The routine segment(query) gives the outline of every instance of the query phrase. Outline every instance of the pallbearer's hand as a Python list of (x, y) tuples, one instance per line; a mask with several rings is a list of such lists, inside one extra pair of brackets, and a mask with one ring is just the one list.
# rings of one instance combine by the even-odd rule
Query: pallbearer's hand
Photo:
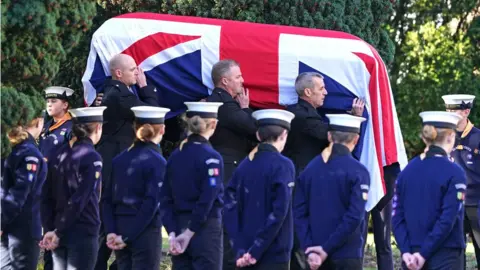
[(321, 266), (322, 262), (321, 258), (318, 254), (314, 253), (310, 253), (307, 260), (311, 270), (315, 270), (319, 268)]
[(188, 229), (185, 230), (185, 231), (178, 236), (176, 237), (176, 241), (179, 246), (179, 252), (182, 253), (186, 250), (192, 237), (193, 237), (194, 233)]
[(417, 266), (416, 270), (418, 270), (422, 269), (424, 265), (426, 260), (425, 259), (420, 253), (417, 252), (412, 255), (415, 257)]

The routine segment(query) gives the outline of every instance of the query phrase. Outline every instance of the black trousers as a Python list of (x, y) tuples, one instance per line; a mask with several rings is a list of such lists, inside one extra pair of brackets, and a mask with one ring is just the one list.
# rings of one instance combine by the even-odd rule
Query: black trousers
[(44, 266), (44, 270), (53, 270), (53, 264), (52, 251), (48, 250), (44, 250), (43, 256)]
[(152, 227), (145, 229), (144, 233), (141, 233), (137, 239), (123, 249), (115, 251), (118, 269), (123, 270), (159, 269), (160, 265), (162, 244), (161, 228)]
[[(477, 269), (480, 269), (480, 250), (479, 246), (480, 242), (480, 229), (478, 213), (478, 206), (465, 206), (465, 211), (464, 228), (465, 234), (469, 234), (472, 239), (473, 244), (475, 252), (476, 259), (477, 265)], [(466, 257), (464, 257), (465, 268), (466, 266)]]
[(117, 270), (117, 264), (116, 259), (108, 268), (108, 262), (113, 251), (106, 245), (106, 236), (104, 232), (103, 231), (103, 227), (102, 225), (101, 232), (101, 233), (98, 240), (99, 250), (98, 248), (97, 261), (95, 266), (95, 270), (106, 270), (108, 269), (113, 270)]
[(258, 263), (252, 266), (239, 268), (235, 268), (238, 270), (281, 270), (288, 270), (291, 268), (289, 267), (290, 263), (288, 262), (284, 263), (270, 264), (258, 264)]
[[(184, 253), (176, 256), (172, 256), (172, 270), (222, 270), (223, 244), (223, 231), (222, 220), (219, 218), (208, 218), (206, 223), (192, 238), (187, 248)], [(177, 220), (180, 227), (186, 228), (189, 218), (187, 217), (182, 217)]]
[(0, 266), (2, 270), (21, 270), (36, 270), (40, 249), (38, 245), (39, 241), (24, 235), (28, 235), (28, 233), (20, 232), (3, 232), (1, 237), (0, 252)]
[[(236, 268), (235, 253), (230, 243), (230, 239), (228, 235), (227, 231), (224, 227), (223, 232), (223, 261), (222, 266), (223, 264), (223, 270), (235, 270)], [(224, 158), (224, 186), (227, 186), (233, 173), (238, 166), (238, 162), (234, 161), (234, 159), (226, 157), (228, 158)]]
[(59, 245), (53, 252), (54, 270), (93, 270), (97, 259), (98, 245), (98, 236), (80, 236), (71, 234), (62, 238), (61, 237)]
[(333, 260), (327, 257), (326, 261), (320, 266), (319, 270), (361, 270), (363, 269), (362, 262), (362, 258), (348, 259), (333, 259)]
[[(423, 266), (422, 270), (457, 270), (464, 269), (464, 249), (445, 248), (441, 248), (430, 257)], [(402, 269), (406, 270), (407, 268), (402, 260)], [(413, 253), (419, 251), (419, 249), (414, 249)]]

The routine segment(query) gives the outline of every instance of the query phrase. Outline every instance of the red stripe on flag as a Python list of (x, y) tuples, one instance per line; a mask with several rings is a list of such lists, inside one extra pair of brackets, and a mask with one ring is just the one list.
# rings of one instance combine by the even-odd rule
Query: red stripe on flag
[(134, 43), (121, 53), (126, 54), (132, 56), (138, 65), (143, 62), (147, 58), (160, 52), (164, 50), (175, 46), (179, 44), (200, 38), (200, 36), (193, 36), (173, 34), (169, 33), (165, 33), (159, 32), (160, 33), (153, 34), (143, 38)]
[[(278, 84), (279, 57), (278, 53), (279, 35), (265, 32), (268, 28), (261, 25), (257, 25), (255, 32), (247, 31), (239, 31), (238, 26), (236, 22), (230, 22), (223, 25), (221, 29), (220, 44), (220, 59), (233, 59), (239, 62), (245, 83), (245, 87), (249, 89), (251, 106), (262, 108), (281, 107), (277, 104), (279, 99)], [(244, 52), (248, 49), (248, 53)]]
[(397, 143), (396, 143), (394, 123), (393, 116), (392, 107), (392, 103), (390, 87), (388, 81), (388, 75), (385, 68), (383, 68), (382, 61), (377, 51), (370, 45), (369, 45), (377, 60), (379, 64), (378, 71), (378, 80), (380, 91), (380, 98), (382, 106), (382, 121), (384, 144), (384, 149), (386, 166), (390, 165), (398, 161)]
[(356, 55), (364, 62), (370, 74), (369, 90), (370, 98), (371, 112), (373, 127), (374, 138), (376, 149), (376, 153), (380, 171), (381, 175), (384, 194), (386, 194), (386, 188), (384, 179), (384, 175), (382, 163), (381, 135), (380, 130), (379, 120), (378, 95), (377, 90), (378, 88), (376, 67), (377, 63), (375, 59), (368, 55), (361, 53), (353, 53)]

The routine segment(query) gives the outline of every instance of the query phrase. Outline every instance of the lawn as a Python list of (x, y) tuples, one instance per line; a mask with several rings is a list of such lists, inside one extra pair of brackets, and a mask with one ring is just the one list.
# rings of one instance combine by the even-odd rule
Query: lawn
[[(376, 265), (375, 248), (374, 244), (373, 235), (369, 234), (367, 239), (366, 254), (364, 261), (364, 270), (377, 270)], [(469, 240), (469, 242), (466, 250), (467, 256), (467, 270), (471, 270), (475, 269), (476, 264), (473, 246)], [(160, 268), (162, 270), (171, 270), (171, 265), (170, 258), (164, 254)], [(400, 254), (398, 250), (395, 246), (395, 244), (392, 244), (395, 262), (395, 269), (400, 269)], [(168, 248), (168, 244), (167, 235), (163, 232), (164, 239), (163, 240), (163, 249), (165, 252)], [(41, 260), (36, 270), (43, 270), (43, 263)], [(394, 242), (392, 237), (392, 243)]]

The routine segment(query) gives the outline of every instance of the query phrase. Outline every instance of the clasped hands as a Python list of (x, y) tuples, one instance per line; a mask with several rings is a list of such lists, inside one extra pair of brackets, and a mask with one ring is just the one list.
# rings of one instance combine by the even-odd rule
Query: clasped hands
[(39, 246), (47, 250), (53, 250), (58, 247), (59, 242), (59, 238), (57, 235), (55, 231), (49, 231), (44, 235), (43, 239), (39, 242)]
[(169, 252), (173, 255), (179, 255), (183, 253), (184, 253), (188, 246), (190, 241), (194, 234), (194, 232), (193, 232), (188, 229), (187, 228), (184, 232), (177, 236), (176, 236), (175, 232), (171, 232), (169, 236)]
[(120, 250), (126, 247), (127, 246), (123, 239), (121, 235), (118, 235), (114, 233), (109, 233), (107, 236), (106, 243), (107, 247), (113, 250)]
[(315, 270), (319, 268), (329, 255), (323, 250), (324, 249), (320, 246), (314, 246), (306, 249), (305, 253), (308, 254), (307, 261), (309, 265), (311, 270)]
[(402, 259), (405, 264), (409, 270), (417, 270), (422, 269), (425, 263), (425, 259), (423, 257), (420, 253), (417, 252), (413, 254), (409, 253), (405, 253), (402, 255)]

